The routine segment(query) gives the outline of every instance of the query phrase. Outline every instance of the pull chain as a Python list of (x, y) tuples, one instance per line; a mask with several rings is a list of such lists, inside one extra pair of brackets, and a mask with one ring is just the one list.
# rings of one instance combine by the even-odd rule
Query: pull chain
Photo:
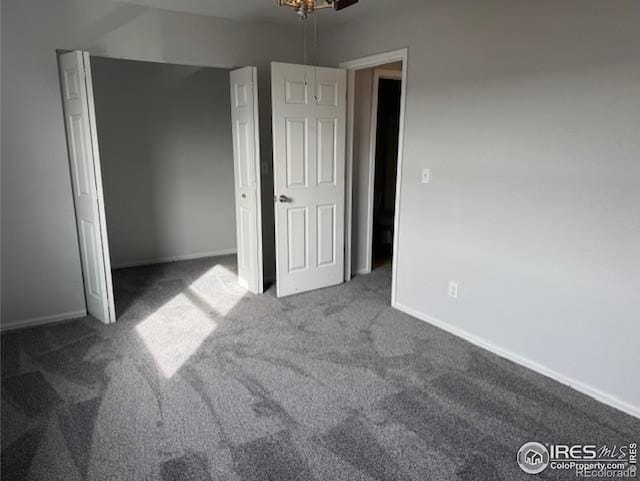
[(304, 64), (307, 65), (307, 24), (306, 20), (302, 19), (303, 27), (303, 47), (304, 53), (303, 51)]
[(314, 24), (314, 44), (315, 62), (315, 66), (319, 65), (319, 60), (318, 39), (317, 18), (317, 14), (313, 16)]
[(314, 96), (316, 103), (318, 100), (318, 93), (319, 93), (318, 89), (317, 74), (319, 62), (318, 38), (317, 31), (317, 15), (314, 15), (314, 52), (315, 56), (314, 77)]
[[(318, 32), (317, 23), (317, 17), (315, 14), (313, 17), (313, 37), (314, 59), (314, 90), (313, 95), (315, 100), (318, 101), (317, 90), (317, 68), (316, 68), (319, 64)], [(308, 66), (307, 39), (307, 20), (303, 18), (303, 54), (304, 64)]]
[[(313, 17), (313, 62), (315, 66), (319, 65), (319, 59), (318, 36), (317, 16), (315, 14)], [(308, 35), (307, 28), (307, 19), (302, 19), (303, 27), (303, 54), (304, 64), (308, 65), (310, 59), (308, 53), (308, 44), (307, 39)]]

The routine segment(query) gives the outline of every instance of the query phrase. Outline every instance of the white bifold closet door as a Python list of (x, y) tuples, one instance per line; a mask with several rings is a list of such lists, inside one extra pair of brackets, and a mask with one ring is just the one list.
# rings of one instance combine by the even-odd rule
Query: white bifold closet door
[(257, 68), (249, 66), (230, 72), (231, 101), (236, 213), (237, 247), (237, 264), (239, 283), (254, 293), (263, 293), (262, 227), (261, 208), (261, 190), (257, 79)]
[(272, 95), (276, 251), (276, 274), (277, 296), (284, 296), (341, 283), (344, 279), (345, 150), (346, 96), (346, 70), (292, 64), (272, 63)]
[(91, 76), (89, 52), (73, 51), (59, 56), (63, 106), (72, 182), (72, 187), (83, 276), (85, 296), (88, 313), (105, 323), (115, 322), (115, 312), (103, 195)]

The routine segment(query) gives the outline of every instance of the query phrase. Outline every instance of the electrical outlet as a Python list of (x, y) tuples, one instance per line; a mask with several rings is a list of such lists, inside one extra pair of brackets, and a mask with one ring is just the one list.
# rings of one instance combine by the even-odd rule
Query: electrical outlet
[(426, 184), (430, 183), (430, 169), (428, 168), (423, 168), (422, 171), (422, 183)]
[(448, 292), (448, 294), (450, 298), (457, 299), (459, 294), (459, 286), (458, 282), (454, 281), (449, 281)]

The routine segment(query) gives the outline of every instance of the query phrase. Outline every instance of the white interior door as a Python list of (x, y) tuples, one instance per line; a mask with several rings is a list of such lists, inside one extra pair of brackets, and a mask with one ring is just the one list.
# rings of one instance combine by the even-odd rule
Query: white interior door
[(277, 296), (284, 296), (341, 283), (344, 278), (345, 139), (346, 99), (346, 70), (280, 63), (272, 63), (272, 83), (276, 244), (276, 274)]
[(115, 322), (115, 312), (102, 189), (102, 185), (89, 56), (88, 52), (74, 51), (59, 56), (64, 115), (72, 181), (72, 186), (83, 275), (85, 295), (88, 313), (105, 323)]
[(261, 207), (260, 160), (257, 86), (257, 67), (244, 67), (230, 72), (232, 124), (235, 183), (238, 273), (240, 284), (255, 293), (263, 293), (262, 227)]

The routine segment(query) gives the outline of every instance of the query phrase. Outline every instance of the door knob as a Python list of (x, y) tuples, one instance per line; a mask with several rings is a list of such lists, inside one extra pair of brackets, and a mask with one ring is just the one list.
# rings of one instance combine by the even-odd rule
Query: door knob
[(291, 198), (286, 196), (287, 195), (281, 194), (278, 199), (279, 201), (284, 203), (291, 202), (292, 200)]

